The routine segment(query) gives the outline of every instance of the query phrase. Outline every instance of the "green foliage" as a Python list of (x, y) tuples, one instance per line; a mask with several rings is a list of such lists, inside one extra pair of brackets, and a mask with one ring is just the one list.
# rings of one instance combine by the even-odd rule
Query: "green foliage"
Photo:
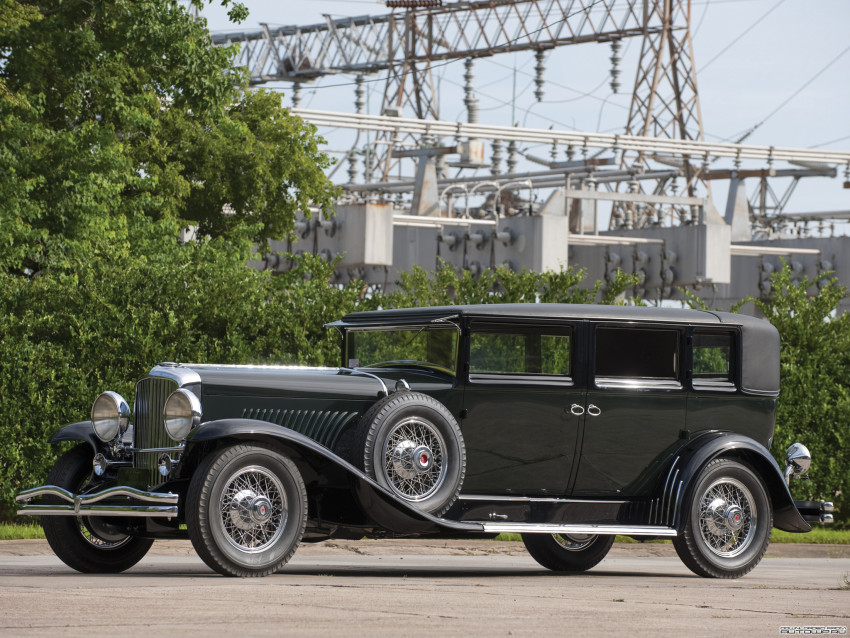
[[(850, 314), (835, 317), (837, 307), (848, 291), (826, 272), (813, 280), (806, 277), (796, 281), (789, 265), (785, 264), (782, 270), (771, 275), (772, 294), (768, 300), (747, 298), (732, 308), (735, 313), (745, 304), (752, 303), (779, 331), (781, 341), (780, 388), (775, 435), (771, 451), (781, 467), (785, 467), (785, 449), (797, 440), (807, 446), (813, 458), (809, 481), (792, 481), (792, 492), (798, 500), (822, 499), (835, 502), (837, 509), (835, 522), (847, 525), (850, 521), (850, 440), (848, 425), (850, 421)], [(687, 303), (693, 307), (708, 310), (703, 300), (684, 290)]]
[[(310, 254), (294, 260), (292, 270), (278, 275), (246, 268), (256, 227), (235, 227), (228, 238), (203, 239), (183, 244), (176, 241), (178, 223), (172, 220), (113, 218), (102, 237), (92, 239), (86, 257), (66, 256), (63, 268), (48, 268), (33, 278), (0, 272), (0, 444), (0, 513), (10, 514), (15, 491), (41, 483), (57, 452), (48, 442), (50, 434), (65, 423), (86, 419), (96, 394), (111, 389), (132, 400), (135, 382), (159, 361), (339, 365), (340, 354), (339, 334), (323, 325), (355, 310), (430, 303), (406, 292), (364, 298), (362, 283), (334, 284), (334, 265)], [(537, 295), (572, 301), (590, 301), (594, 292), (579, 291), (580, 273), (511, 274), (484, 272), (480, 281), (443, 270), (432, 275), (417, 271), (405, 277), (436, 295), (435, 280), (454, 282), (489, 302), (528, 300)], [(501, 291), (483, 293), (497, 281)], [(549, 286), (534, 294), (531, 285)], [(462, 299), (441, 297), (442, 304)]]
[(429, 272), (417, 266), (409, 273), (401, 273), (397, 292), (391, 293), (382, 301), (382, 306), (395, 308), (465, 304), (508, 303), (592, 303), (601, 296), (601, 303), (610, 304), (618, 300), (628, 287), (638, 283), (637, 277), (618, 270), (617, 278), (603, 289), (602, 283), (598, 281), (592, 289), (580, 288), (586, 273), (582, 270), (572, 268), (538, 273), (524, 270), (518, 273), (506, 267), (485, 270), (477, 277), (469, 271), (458, 272), (444, 263), (435, 272)]
[(175, 239), (177, 228), (175, 222), (145, 220), (134, 233), (145, 240), (132, 247), (98, 246), (91, 258), (70, 263), (68, 269), (51, 269), (32, 279), (0, 273), (0, 423), (0, 499), (8, 506), (16, 489), (40, 483), (55, 457), (47, 439), (61, 424), (86, 419), (95, 395), (110, 388), (132, 400), (135, 382), (159, 361), (178, 361), (339, 365), (339, 337), (322, 326), (353, 310), (361, 292), (358, 283), (347, 287), (330, 285), (334, 266), (312, 255), (299, 260), (291, 272), (278, 276), (244, 267), (250, 252), (250, 241), (214, 239), (180, 245)]
[[(785, 449), (796, 440), (804, 443), (812, 453), (811, 481), (792, 481), (792, 491), (798, 499), (822, 498), (836, 502), (836, 521), (850, 522), (850, 431), (850, 313), (835, 318), (835, 309), (848, 292), (836, 280), (823, 273), (813, 281), (805, 278), (795, 283), (790, 267), (786, 264), (781, 271), (773, 274), (771, 278), (773, 293), (768, 300), (750, 300), (779, 331), (781, 339), (781, 391), (778, 407), (776, 432), (772, 451), (783, 468)], [(808, 295), (813, 288), (817, 294)]]
[[(203, 21), (196, 21), (177, 0), (47, 0), (38, 3), (1, 0), (0, 5), (0, 176), (0, 271), (29, 274), (51, 267), (66, 267), (91, 253), (93, 241), (116, 230), (116, 218), (169, 218), (200, 227), (200, 234), (226, 238), (245, 231), (244, 221), (250, 221), (256, 242), (285, 237), (292, 228), (296, 209), (309, 210), (307, 203), (327, 210), (336, 192), (321, 170), (329, 161), (319, 150), (315, 129), (283, 109), (280, 96), (264, 92), (242, 93), (243, 73), (232, 66), (233, 48), (213, 47)], [(245, 18), (245, 5), (223, 0), (235, 20)]]

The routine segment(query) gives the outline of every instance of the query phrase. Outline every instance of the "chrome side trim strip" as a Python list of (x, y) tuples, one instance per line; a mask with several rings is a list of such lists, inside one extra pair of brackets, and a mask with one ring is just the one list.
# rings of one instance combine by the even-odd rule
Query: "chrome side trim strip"
[(635, 536), (658, 536), (673, 537), (677, 536), (677, 531), (673, 528), (662, 526), (634, 526), (601, 524), (597, 525), (591, 524), (545, 524), (529, 523), (525, 524), (512, 522), (503, 523), (497, 522), (482, 522), (485, 533), (540, 533), (557, 534), (561, 533), (570, 534), (626, 535)]
[(669, 522), (672, 525), (677, 525), (678, 521), (679, 506), (681, 493), (681, 489), (683, 485), (683, 481), (679, 480), (678, 487), (676, 494), (674, 508), (672, 518)]
[[(664, 489), (662, 493), (662, 500), (659, 507), (659, 523), (661, 522), (660, 520), (661, 516), (660, 515), (662, 510), (666, 509), (666, 505), (668, 500), (668, 488), (670, 488), (671, 480), (671, 476), (672, 476), (680, 457), (677, 456), (670, 468), (667, 475), (665, 482)], [(673, 497), (670, 494), (669, 498)]]
[(376, 375), (368, 372), (366, 372), (360, 369), (356, 369), (340, 367), (339, 370), (342, 372), (347, 372), (353, 375), (357, 375), (358, 374), (370, 377), (377, 381), (380, 385), (384, 396), (390, 396), (386, 385), (382, 379)]
[(548, 497), (535, 497), (513, 496), (493, 495), (461, 494), (458, 500), (483, 501), (490, 501), (495, 502), (506, 501), (552, 503), (590, 503), (613, 504), (626, 504), (626, 500), (581, 499), (560, 498)]
[(78, 511), (73, 505), (46, 505), (30, 504), (17, 511), (17, 515), (26, 515), (43, 516), (48, 515), (118, 517), (160, 517), (173, 518), (178, 516), (178, 506), (159, 506), (107, 505), (81, 506)]

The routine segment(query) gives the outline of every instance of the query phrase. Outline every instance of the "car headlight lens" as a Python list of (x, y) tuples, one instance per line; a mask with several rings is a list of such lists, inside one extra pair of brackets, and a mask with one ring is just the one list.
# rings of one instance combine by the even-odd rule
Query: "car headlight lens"
[(130, 416), (130, 409), (128, 404), (118, 393), (108, 391), (99, 395), (92, 406), (91, 419), (95, 433), (103, 442), (110, 442), (125, 432), (129, 424)]
[(196, 395), (186, 389), (178, 389), (169, 396), (165, 404), (163, 412), (165, 430), (171, 438), (179, 442), (185, 440), (191, 430), (200, 422), (201, 414), (201, 407), (200, 402)]

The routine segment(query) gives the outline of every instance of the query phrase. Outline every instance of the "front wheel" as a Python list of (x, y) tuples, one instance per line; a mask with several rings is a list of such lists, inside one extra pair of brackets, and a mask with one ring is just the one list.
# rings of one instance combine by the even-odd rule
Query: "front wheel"
[(674, 546), (680, 558), (691, 571), (703, 577), (726, 578), (738, 578), (749, 572), (760, 562), (769, 544), (772, 521), (771, 503), (761, 480), (747, 465), (727, 459), (716, 459), (708, 464), (698, 476), (692, 498), (686, 513), (687, 517), (682, 534), (674, 539)]
[[(114, 528), (106, 517), (43, 516), (41, 522), (47, 541), (57, 557), (70, 567), (82, 573), (119, 573), (133, 566), (143, 558), (153, 544), (152, 540), (129, 536)], [(59, 458), (48, 476), (47, 484), (59, 486), (76, 494), (83, 493), (91, 478), (93, 453), (90, 446), (85, 444), (74, 447)]]
[(308, 510), (305, 484), (297, 466), (286, 456), (273, 449), (257, 445), (235, 445), (211, 454), (196, 471), (190, 483), (186, 504), (187, 528), (194, 548), (207, 565), (223, 575), (245, 577), (269, 575), (286, 564), (294, 553), (304, 533)]
[(552, 534), (522, 534), (522, 539), (530, 555), (542, 566), (554, 571), (569, 572), (581, 572), (589, 570), (603, 560), (613, 545), (615, 536)]

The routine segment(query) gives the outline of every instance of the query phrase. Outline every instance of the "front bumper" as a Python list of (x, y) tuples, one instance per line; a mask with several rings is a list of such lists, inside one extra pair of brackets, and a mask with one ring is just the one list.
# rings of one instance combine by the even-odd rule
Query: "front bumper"
[(822, 501), (794, 501), (794, 505), (800, 513), (805, 521), (826, 524), (833, 524), (833, 516), (834, 506), (832, 502)]
[[(115, 486), (93, 493), (78, 495), (58, 486), (47, 485), (22, 491), (16, 497), (16, 501), (24, 503), (17, 512), (18, 515), (34, 515), (39, 516), (52, 515), (134, 517), (158, 517), (173, 518), (178, 516), (178, 495), (172, 493), (148, 492), (125, 486)], [(53, 500), (62, 500), (68, 503), (29, 503), (36, 497), (53, 497)]]

